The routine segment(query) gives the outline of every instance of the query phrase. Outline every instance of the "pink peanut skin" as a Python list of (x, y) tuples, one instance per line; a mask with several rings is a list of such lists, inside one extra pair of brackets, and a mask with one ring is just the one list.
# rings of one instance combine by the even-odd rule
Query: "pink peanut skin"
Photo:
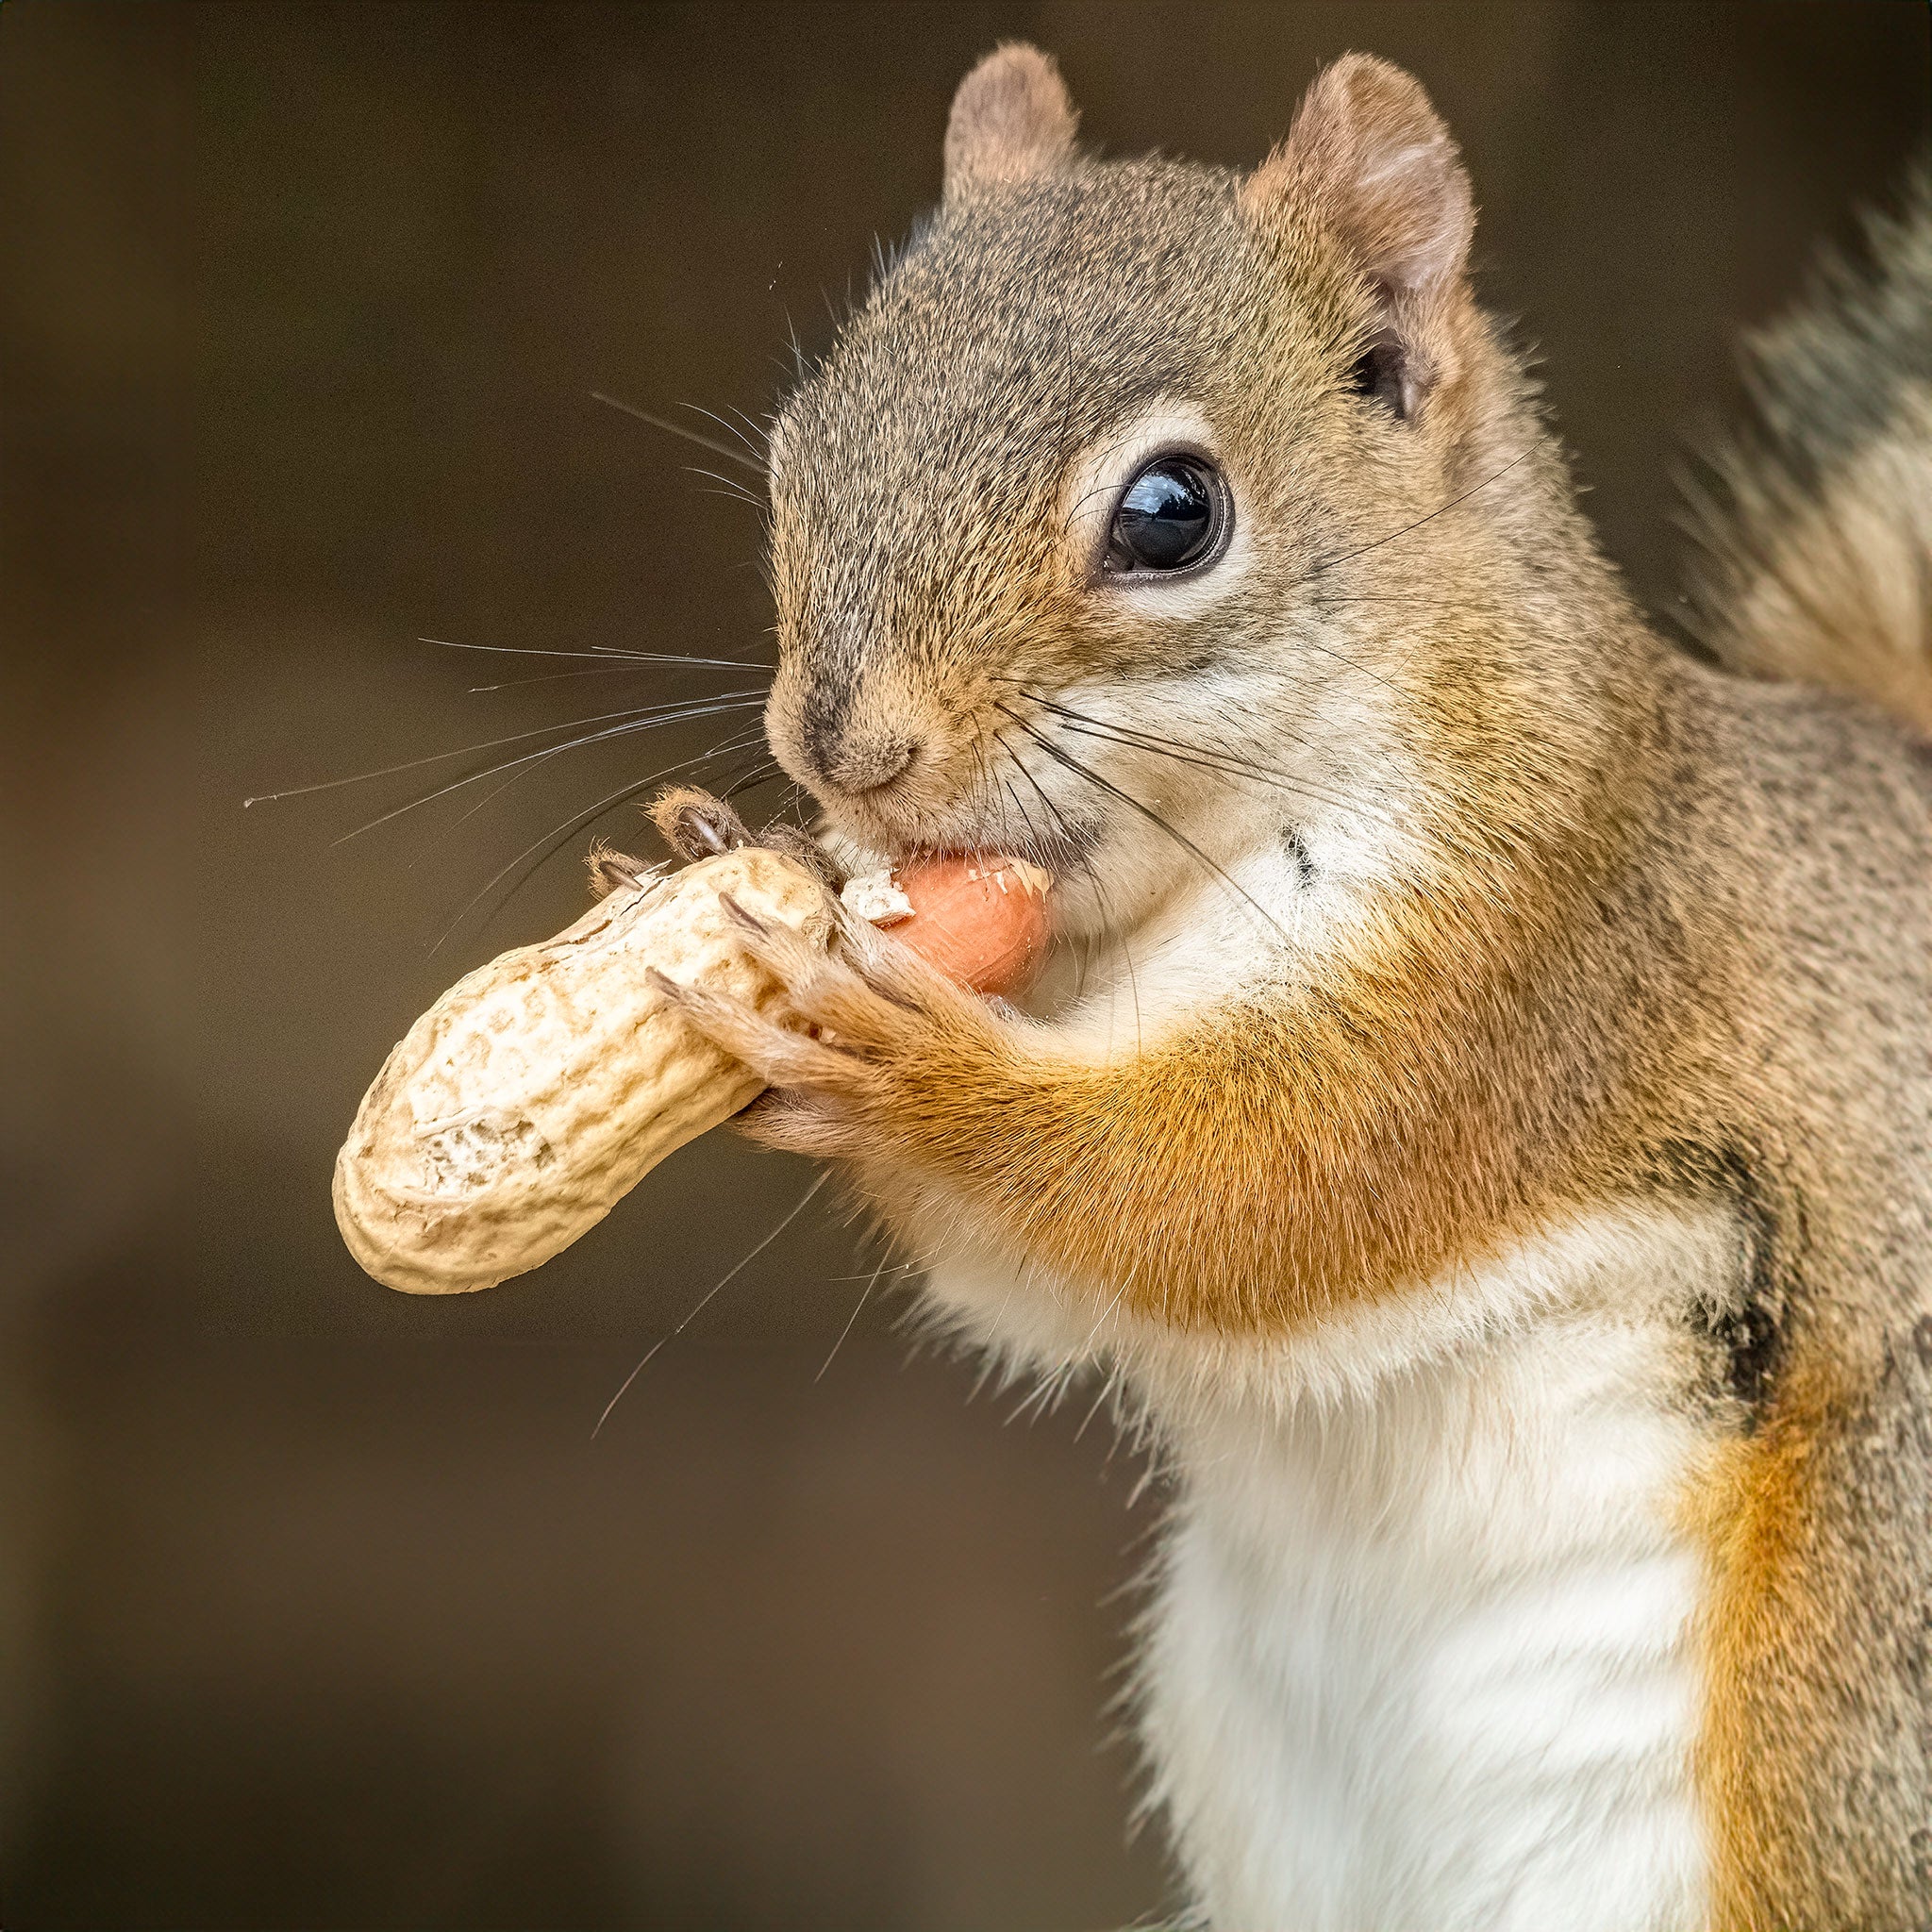
[(894, 873), (895, 881), (913, 906), (913, 916), (891, 926), (891, 934), (948, 976), (983, 994), (996, 995), (1017, 991), (1030, 977), (1047, 942), (1050, 922), (1043, 874), (997, 856), (946, 855), (908, 864)]

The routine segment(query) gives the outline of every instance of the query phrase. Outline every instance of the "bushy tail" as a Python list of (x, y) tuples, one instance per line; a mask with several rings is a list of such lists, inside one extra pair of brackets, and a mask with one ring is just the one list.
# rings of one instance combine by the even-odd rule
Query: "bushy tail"
[(1932, 162), (1912, 176), (1902, 216), (1871, 221), (1872, 265), (1827, 264), (1803, 307), (1750, 341), (1745, 357), (1755, 419), (1715, 463), (1717, 490), (1695, 504), (1694, 529), (1701, 554), (1691, 587), (1709, 646), (1726, 665), (1752, 675), (1822, 685), (1863, 695), (1932, 736)]

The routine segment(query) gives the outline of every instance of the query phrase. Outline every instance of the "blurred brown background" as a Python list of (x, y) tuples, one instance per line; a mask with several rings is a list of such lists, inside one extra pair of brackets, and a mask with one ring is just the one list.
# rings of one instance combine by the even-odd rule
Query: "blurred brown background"
[[(582, 1246), (527, 1281), (441, 1305), (386, 1294), (341, 1252), (326, 1199), (332, 1150), (388, 1043), (458, 970), (575, 914), (586, 825), (492, 917), (491, 874), (598, 799), (738, 730), (745, 712), (535, 761), (471, 816), (475, 786), (339, 844), (346, 832), (466, 770), (463, 759), (242, 811), (242, 798), (755, 678), (433, 647), (766, 653), (754, 515), (684, 470), (711, 460), (588, 400), (761, 411), (782, 383), (788, 315), (811, 351), (869, 256), (934, 197), (948, 92), (978, 52), (1018, 34), (1058, 51), (1095, 142), (1248, 162), (1280, 134), (1316, 61), (1357, 45), (1414, 66), (1463, 140), (1482, 201), (1485, 288), (1535, 341), (1609, 546), (1665, 615), (1675, 571), (1666, 477), (1681, 445), (1731, 402), (1730, 338), (1790, 295), (1815, 237), (1852, 238), (1854, 204), (1884, 194), (1927, 127), (1927, 15), (1920, 5), (635, 7), (7, 4), (0, 10), (0, 361), (5, 411), (0, 712), (8, 724), (0, 1410), (0, 1916), (14, 1932), (70, 1926), (1095, 1927), (1159, 1910), (1167, 1891), (1157, 1843), (1124, 1843), (1131, 1756), (1107, 1744), (1106, 1674), (1123, 1654), (1124, 1584), (1158, 1513), (1103, 1419), (1022, 1417), (955, 1361), (908, 1356), (883, 1289), (820, 1376), (874, 1258), (822, 1197), (657, 1357), (593, 1446), (591, 1425), (631, 1363), (778, 1222), (810, 1175), (718, 1134), (677, 1158)], [(621, 842), (641, 838), (628, 805), (598, 822)]]

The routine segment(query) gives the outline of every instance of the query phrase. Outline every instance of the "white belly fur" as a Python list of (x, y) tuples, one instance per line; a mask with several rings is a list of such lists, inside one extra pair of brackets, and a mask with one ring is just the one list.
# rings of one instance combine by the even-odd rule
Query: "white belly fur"
[(1147, 1407), (1177, 1492), (1141, 1657), (1141, 1722), (1153, 1779), (1199, 1911), (1221, 1932), (1644, 1932), (1703, 1924), (1705, 1858), (1690, 1771), (1700, 1701), (1691, 1644), (1701, 1567), (1677, 1518), (1705, 1435), (1694, 1418), (1684, 1299), (1698, 1281), (1734, 1266), (1737, 1242), (1724, 1223), (1631, 1209), (1574, 1224), (1454, 1279), (1278, 1342), (1199, 1344), (1076, 1303), (962, 1256), (934, 1274), (933, 1294), (952, 1321), (1040, 1369), (1109, 1358)]

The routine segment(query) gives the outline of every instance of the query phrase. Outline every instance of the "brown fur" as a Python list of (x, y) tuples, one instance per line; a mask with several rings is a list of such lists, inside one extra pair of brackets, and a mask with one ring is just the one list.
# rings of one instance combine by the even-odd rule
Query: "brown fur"
[[(1424, 856), (1388, 882), (1356, 942), (1301, 983), (1270, 969), (1130, 1057), (1101, 1062), (999, 1018), (862, 933), (841, 960), (766, 941), (791, 990), (792, 1029), (692, 995), (691, 1014), (780, 1090), (754, 1117), (767, 1139), (842, 1158), (915, 1253), (966, 1214), (1015, 1256), (1165, 1323), (1240, 1336), (1308, 1321), (1353, 1297), (1388, 1297), (1590, 1205), (1696, 1196), (1730, 1208), (1740, 1262), (1725, 1299), (1680, 1307), (1707, 1360), (1711, 1477), (1691, 1506), (1710, 1555), (1707, 1716), (1700, 1765), (1715, 1857), (1718, 1932), (1932, 1925), (1932, 1753), (1924, 1610), (1932, 1584), (1924, 1329), (1932, 1287), (1932, 763), (1892, 719), (1835, 696), (1704, 671), (1653, 638), (1596, 551), (1520, 368), (1463, 278), (1472, 204), (1454, 149), (1413, 80), (1354, 56), (1317, 81), (1286, 145), (1252, 178), (1158, 162), (1091, 163), (1072, 150), (1073, 115), (1044, 58), (1007, 48), (965, 82), (948, 138), (947, 203), (785, 412), (774, 438), (774, 561), (783, 654), (769, 722), (777, 754), (862, 848), (1026, 847), (1065, 873), (1093, 841), (1146, 836), (1124, 806), (1094, 805), (1092, 824), (1037, 824), (1013, 775), (1046, 717), (1025, 694), (1264, 656), (1293, 686), (1281, 712), (1205, 717), (1249, 757), (1301, 758), (1295, 724), (1342, 690), (1407, 782), (1403, 824)], [(1253, 549), (1240, 600), (1193, 616), (1111, 597), (1068, 540), (1067, 464), (1158, 396), (1179, 396), (1210, 419)], [(1400, 422), (1350, 390), (1350, 370), (1380, 344), (1396, 359)], [(1232, 778), (1203, 837), (1265, 808)], [(1214, 775), (1173, 772), (1162, 802), (1213, 796)], [(1374, 778), (1349, 772), (1368, 815)]]

